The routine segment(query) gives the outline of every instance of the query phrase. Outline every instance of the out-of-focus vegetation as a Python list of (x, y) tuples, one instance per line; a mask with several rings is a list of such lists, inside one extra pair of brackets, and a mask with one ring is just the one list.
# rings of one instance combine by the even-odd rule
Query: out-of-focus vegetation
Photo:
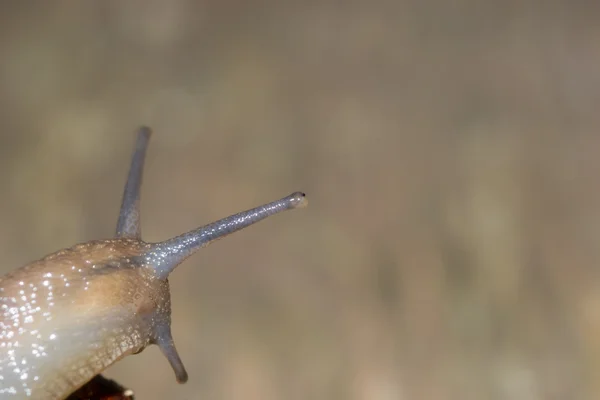
[(457, 399), (599, 399), (600, 389), (600, 8), (595, 2), (526, 1), (352, 1), (345, 2), (137, 1), (2, 3), (0, 15), (0, 241), (3, 272), (73, 243), (112, 235), (137, 125), (144, 123), (156, 129), (148, 156), (143, 195), (144, 238), (154, 242), (299, 189), (308, 192), (310, 208), (279, 216), (209, 247), (187, 262), (172, 277), (174, 336), (191, 378), (185, 386), (177, 385), (167, 362), (154, 347), (111, 368), (108, 375), (135, 389), (139, 399)]

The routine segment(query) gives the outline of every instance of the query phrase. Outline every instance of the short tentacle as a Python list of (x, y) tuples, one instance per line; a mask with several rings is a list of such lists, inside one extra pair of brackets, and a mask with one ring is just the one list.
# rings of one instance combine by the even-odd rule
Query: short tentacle
[(163, 354), (167, 359), (173, 370), (178, 383), (185, 383), (188, 379), (188, 374), (176, 349), (172, 336), (170, 326), (167, 324), (161, 325), (156, 328), (155, 336), (156, 335), (155, 341)]

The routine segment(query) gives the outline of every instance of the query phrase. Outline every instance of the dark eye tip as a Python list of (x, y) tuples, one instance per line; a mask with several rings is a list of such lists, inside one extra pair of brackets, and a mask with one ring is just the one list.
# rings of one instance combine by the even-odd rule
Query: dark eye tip
[(307, 206), (308, 204), (308, 199), (306, 198), (306, 194), (302, 192), (295, 192), (288, 196), (288, 197), (290, 204), (292, 208), (303, 208)]

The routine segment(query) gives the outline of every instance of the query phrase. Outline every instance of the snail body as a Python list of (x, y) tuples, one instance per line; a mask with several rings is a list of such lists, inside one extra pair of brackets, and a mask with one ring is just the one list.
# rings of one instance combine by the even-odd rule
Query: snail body
[(175, 347), (171, 332), (171, 307), (168, 277), (175, 267), (200, 248), (222, 237), (284, 210), (306, 206), (304, 194), (297, 192), (280, 200), (239, 213), (160, 243), (148, 243), (141, 240), (139, 217), (139, 197), (145, 153), (150, 135), (149, 128), (140, 128), (118, 221), (116, 238), (92, 241), (61, 250), (11, 272), (0, 278), (0, 399), (64, 399), (115, 362), (128, 355), (138, 353), (151, 344), (157, 344), (170, 364), (179, 383), (187, 382), (188, 375)]

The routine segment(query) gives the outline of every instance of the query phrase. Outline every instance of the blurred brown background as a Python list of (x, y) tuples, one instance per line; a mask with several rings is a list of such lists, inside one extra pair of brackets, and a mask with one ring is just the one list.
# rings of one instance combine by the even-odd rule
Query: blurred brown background
[(156, 130), (148, 156), (142, 203), (145, 240), (157, 241), (300, 189), (308, 192), (310, 208), (280, 215), (203, 250), (172, 275), (174, 336), (191, 378), (187, 385), (177, 385), (169, 366), (156, 347), (116, 364), (107, 374), (136, 390), (138, 400), (159, 399), (599, 399), (600, 395), (600, 139), (600, 3), (548, 1), (357, 1), (335, 2), (143, 0), (90, 2), (4, 2), (0, 8), (0, 235), (3, 272), (73, 243), (112, 236), (137, 125), (145, 123)]

